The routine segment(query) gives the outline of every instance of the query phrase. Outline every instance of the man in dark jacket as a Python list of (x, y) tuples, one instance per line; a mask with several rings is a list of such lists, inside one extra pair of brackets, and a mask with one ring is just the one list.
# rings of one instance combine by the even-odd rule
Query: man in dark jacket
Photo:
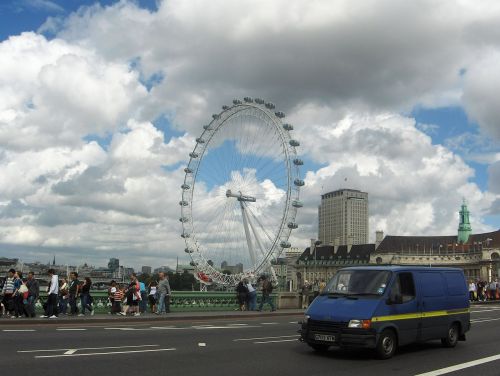
[(26, 285), (28, 289), (28, 296), (27, 303), (25, 306), (25, 311), (29, 317), (35, 317), (35, 304), (39, 297), (40, 290), (39, 286), (39, 282), (34, 278), (34, 272), (30, 271), (28, 274)]
[(271, 306), (271, 311), (276, 311), (272, 298), (270, 296), (272, 292), (273, 288), (272, 283), (266, 276), (262, 276), (261, 278), (262, 282), (262, 299), (258, 310), (262, 312), (263, 306), (266, 302), (267, 303)]

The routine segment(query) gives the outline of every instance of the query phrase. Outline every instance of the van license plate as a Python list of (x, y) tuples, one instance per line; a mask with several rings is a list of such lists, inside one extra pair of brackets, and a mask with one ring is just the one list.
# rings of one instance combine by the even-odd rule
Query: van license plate
[(331, 342), (335, 342), (335, 336), (332, 335), (316, 334), (314, 335), (314, 339), (318, 341)]

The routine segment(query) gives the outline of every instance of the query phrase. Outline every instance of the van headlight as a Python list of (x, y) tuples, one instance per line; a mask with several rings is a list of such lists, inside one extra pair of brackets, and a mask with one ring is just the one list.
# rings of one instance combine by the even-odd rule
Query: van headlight
[(305, 323), (307, 323), (310, 318), (310, 315), (306, 315), (308, 314), (304, 315), (302, 322)]
[(359, 320), (353, 319), (355, 320), (350, 320), (348, 324), (348, 328), (356, 328), (369, 329), (371, 326), (371, 320)]

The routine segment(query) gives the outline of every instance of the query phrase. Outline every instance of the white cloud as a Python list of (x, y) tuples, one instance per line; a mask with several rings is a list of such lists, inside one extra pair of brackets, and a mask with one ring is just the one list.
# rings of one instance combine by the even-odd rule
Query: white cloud
[[(475, 232), (490, 229), (482, 221), (497, 198), (496, 166), (491, 166), (490, 191), (481, 191), (474, 182), (474, 170), (447, 146), (432, 144), (430, 129), (401, 114), (419, 106), (434, 107), (461, 104), (485, 132), (498, 140), (498, 108), (494, 91), (498, 85), (498, 67), (500, 4), (494, 0), (479, 4), (472, 1), (363, 1), (254, 1), (243, 10), (240, 2), (218, 0), (212, 1), (161, 1), (158, 12), (141, 9), (133, 2), (122, 1), (110, 6), (87, 6), (66, 18), (50, 19), (40, 30), (57, 34), (53, 41), (34, 33), (25, 33), (0, 42), (0, 243), (42, 248), (41, 255), (48, 249), (57, 249), (67, 257), (62, 248), (83, 252), (94, 261), (119, 253), (120, 257), (136, 265), (174, 259), (184, 247), (179, 236), (179, 189), (183, 176), (181, 164), (210, 116), (234, 97), (253, 96), (275, 101), (294, 123), (303, 159), (315, 166), (307, 174), (303, 195), (306, 206), (299, 213), (300, 228), (293, 237), (294, 244), (305, 245), (310, 237), (316, 237), (317, 206), (321, 192), (346, 186), (370, 191), (371, 232), (378, 228), (394, 234), (455, 234), (457, 211), (463, 195), (469, 198)], [(183, 136), (168, 137), (151, 123), (163, 114)], [(165, 77), (147, 90), (145, 83), (155, 74)], [(90, 142), (96, 135), (105, 137), (110, 142)], [(277, 190), (274, 185), (266, 183), (265, 190)]]

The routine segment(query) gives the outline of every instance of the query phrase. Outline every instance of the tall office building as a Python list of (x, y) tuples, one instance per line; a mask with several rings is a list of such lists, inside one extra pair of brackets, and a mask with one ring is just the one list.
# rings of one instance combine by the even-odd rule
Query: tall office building
[(318, 238), (324, 245), (330, 245), (367, 244), (369, 231), (368, 224), (368, 193), (350, 189), (343, 189), (331, 192), (322, 195), (321, 200), (321, 204), (318, 209), (319, 215), (319, 230)]

